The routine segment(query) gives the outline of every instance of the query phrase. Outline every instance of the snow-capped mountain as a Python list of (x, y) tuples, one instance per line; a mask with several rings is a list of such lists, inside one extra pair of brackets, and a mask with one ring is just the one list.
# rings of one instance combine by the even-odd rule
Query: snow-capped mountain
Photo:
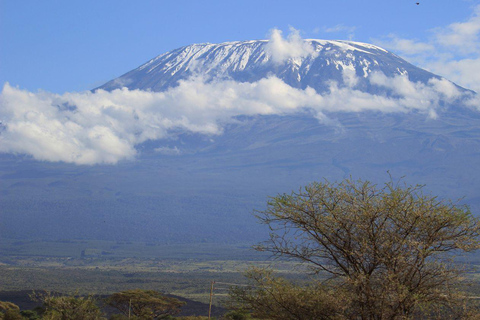
[[(269, 41), (252, 41), (190, 45), (163, 54), (93, 91), (78, 95), (54, 96), (49, 106), (45, 93), (40, 96), (40, 110), (29, 111), (33, 94), (23, 96), (11, 88), (14, 102), (27, 102), (15, 128), (28, 128), (36, 120), (39, 128), (33, 134), (11, 135), (14, 139), (29, 139), (45, 133), (46, 139), (54, 138), (54, 150), (61, 162), (38, 161), (18, 154), (0, 154), (0, 205), (3, 217), (0, 234), (6, 238), (135, 240), (154, 242), (200, 242), (232, 243), (265, 239), (267, 232), (258, 226), (251, 212), (263, 209), (269, 196), (298, 189), (310, 182), (326, 178), (332, 181), (350, 177), (381, 183), (389, 179), (403, 177), (408, 184), (427, 184), (426, 192), (454, 200), (461, 198), (478, 214), (480, 209), (480, 113), (475, 105), (473, 93), (409, 63), (392, 53), (373, 45), (347, 41), (303, 40), (294, 44)], [(69, 152), (78, 156), (85, 149), (93, 160), (98, 153), (122, 160), (113, 165), (80, 165), (61, 157)], [(28, 142), (28, 146), (46, 159), (44, 144)], [(11, 116), (5, 120), (5, 129), (13, 117), (23, 109), (12, 108)], [(134, 159), (121, 158), (123, 149), (136, 154)], [(218, 130), (199, 130), (210, 125)], [(200, 87), (192, 79), (201, 78)], [(264, 82), (275, 77), (282, 81)], [(38, 117), (44, 109), (50, 113)], [(42, 128), (39, 119), (48, 124)], [(114, 90), (125, 87), (131, 90)], [(115, 144), (107, 143), (114, 138)]]
[(346, 85), (354, 75), (359, 80), (355, 84), (355, 88), (372, 93), (378, 91), (378, 86), (372, 85), (367, 79), (372, 73), (379, 72), (391, 77), (395, 75), (407, 75), (410, 81), (426, 83), (430, 79), (439, 77), (411, 64), (394, 54), (374, 45), (349, 41), (304, 40), (299, 52), (288, 53), (274, 47), (269, 40), (230, 42), (218, 44), (196, 44), (185, 46), (158, 56), (139, 67), (107, 83), (99, 88), (106, 90), (112, 90), (123, 87), (131, 89), (162, 91), (177, 85), (180, 80), (185, 80), (193, 76), (200, 75), (208, 81), (229, 79), (242, 82), (254, 82), (273, 75), (279, 78), (292, 87), (304, 89), (309, 86), (319, 92), (323, 92), (329, 88), (329, 82), (334, 81), (341, 85)]

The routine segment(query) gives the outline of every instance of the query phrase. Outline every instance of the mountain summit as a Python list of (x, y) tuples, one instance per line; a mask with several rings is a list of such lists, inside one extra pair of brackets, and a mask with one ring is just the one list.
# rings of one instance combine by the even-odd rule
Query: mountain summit
[(373, 181), (382, 185), (385, 180), (403, 177), (407, 184), (427, 184), (426, 190), (441, 198), (458, 199), (471, 206), (473, 212), (480, 212), (480, 115), (477, 96), (447, 80), (412, 65), (394, 54), (373, 45), (346, 41), (305, 40), (293, 37), (286, 39), (272, 37), (270, 41), (253, 41), (189, 45), (161, 55), (92, 92), (57, 95), (44, 93), (34, 94), (6, 86), (0, 100), (5, 107), (0, 117), (0, 168), (0, 205), (3, 217), (0, 227), (0, 236), (16, 239), (95, 239), (173, 243), (240, 243), (264, 239), (268, 231), (257, 225), (251, 211), (264, 208), (269, 196), (294, 190), (313, 181), (335, 181), (350, 177)]
[(341, 85), (351, 85), (355, 78), (354, 88), (367, 92), (374, 93), (379, 90), (367, 80), (372, 73), (380, 72), (389, 77), (397, 75), (407, 75), (410, 81), (426, 83), (429, 79), (441, 77), (414, 66), (396, 55), (375, 45), (351, 41), (305, 40), (299, 39), (296, 44), (283, 43), (267, 40), (228, 42), (217, 44), (196, 44), (185, 46), (158, 56), (139, 67), (105, 84), (97, 89), (112, 90), (124, 87), (131, 89), (150, 90), (159, 92), (178, 85), (178, 82), (200, 74), (206, 81), (225, 80), (232, 80), (240, 82), (254, 82), (270, 76), (276, 76), (292, 87), (303, 89), (310, 87), (321, 93), (327, 91), (332, 80)]

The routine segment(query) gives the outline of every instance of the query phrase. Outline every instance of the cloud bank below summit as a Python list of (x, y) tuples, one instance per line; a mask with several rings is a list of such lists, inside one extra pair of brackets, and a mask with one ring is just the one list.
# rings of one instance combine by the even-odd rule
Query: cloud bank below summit
[(243, 83), (232, 81), (205, 82), (201, 77), (194, 77), (165, 92), (156, 92), (122, 89), (118, 89), (111, 92), (100, 90), (95, 92), (67, 93), (61, 95), (45, 92), (32, 93), (6, 84), (0, 96), (0, 152), (29, 155), (38, 160), (47, 161), (60, 161), (82, 165), (91, 165), (103, 163), (114, 164), (122, 160), (134, 159), (137, 152), (135, 147), (142, 142), (167, 138), (175, 131), (191, 132), (207, 135), (222, 135), (224, 125), (240, 115), (286, 115), (308, 109), (318, 120), (326, 125), (337, 125), (332, 114), (336, 112), (360, 112), (369, 110), (389, 113), (417, 111), (424, 113), (426, 117), (435, 118), (440, 101), (453, 101), (462, 95), (457, 88), (447, 80), (432, 79), (428, 84), (412, 83), (404, 76), (389, 78), (382, 74), (376, 74), (371, 77), (370, 82), (393, 90), (395, 98), (370, 94), (356, 90), (352, 87), (340, 87), (335, 83), (330, 83), (330, 93), (322, 95), (310, 88), (304, 90), (293, 88), (274, 76), (252, 83)]
[[(341, 125), (335, 119), (335, 112), (350, 112), (375, 111), (386, 113), (418, 111), (425, 114), (426, 118), (436, 118), (438, 109), (443, 103), (451, 103), (461, 98), (478, 99), (468, 93), (462, 93), (452, 82), (432, 78), (427, 84), (410, 82), (406, 76), (388, 77), (380, 73), (371, 74), (368, 79), (370, 83), (391, 92), (390, 96), (369, 94), (356, 89), (357, 80), (355, 73), (347, 69), (342, 72), (347, 86), (340, 87), (336, 82), (330, 82), (328, 94), (320, 94), (310, 87), (304, 90), (291, 87), (280, 79), (273, 76), (251, 83), (228, 80), (206, 81), (200, 74), (180, 82), (178, 86), (163, 92), (118, 89), (110, 92), (104, 91), (57, 94), (45, 92), (32, 93), (6, 84), (0, 94), (0, 152), (29, 155), (38, 160), (55, 162), (59, 161), (81, 165), (114, 164), (119, 161), (133, 159), (137, 153), (136, 146), (146, 141), (170, 138), (176, 132), (189, 132), (212, 136), (222, 134), (224, 125), (235, 120), (236, 116), (275, 115), (286, 115), (307, 110), (323, 124), (333, 126)], [(285, 39), (278, 30), (273, 30), (267, 51), (271, 55), (273, 63), (280, 63), (289, 59), (301, 59), (314, 53), (295, 30)], [(176, 148), (158, 150), (161, 155), (175, 155), (181, 152)]]

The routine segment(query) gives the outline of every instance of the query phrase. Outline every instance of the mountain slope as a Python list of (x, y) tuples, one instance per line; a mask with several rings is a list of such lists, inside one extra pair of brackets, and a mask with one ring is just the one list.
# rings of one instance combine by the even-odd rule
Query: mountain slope
[[(394, 179), (406, 176), (405, 181), (414, 184), (427, 184), (426, 192), (455, 200), (465, 197), (462, 202), (470, 205), (476, 214), (480, 208), (480, 166), (480, 139), (479, 118), (461, 117), (426, 121), (424, 116), (416, 114), (403, 115), (364, 113), (339, 115), (338, 120), (344, 124), (344, 131), (340, 133), (306, 115), (284, 116), (259, 116), (245, 119), (226, 128), (224, 134), (213, 139), (196, 135), (182, 134), (175, 139), (154, 142), (140, 146), (141, 154), (137, 160), (120, 163), (115, 166), (78, 166), (70, 164), (40, 162), (20, 157), (2, 157), (0, 172), (0, 204), (2, 211), (1, 235), (8, 238), (29, 239), (104, 239), (120, 241), (149, 241), (167, 243), (204, 242), (229, 243), (263, 240), (269, 233), (256, 224), (253, 214), (254, 209), (261, 210), (270, 196), (283, 192), (289, 193), (312, 181), (326, 178), (333, 181), (349, 177), (362, 178), (381, 183), (389, 179), (388, 170)], [(179, 153), (160, 153), (154, 149), (172, 149), (176, 147)]]
[(374, 93), (379, 89), (367, 81), (368, 76), (375, 72), (381, 72), (388, 76), (401, 75), (408, 75), (409, 81), (426, 83), (430, 79), (439, 77), (422, 69), (416, 67), (390, 52), (373, 45), (348, 41), (306, 40), (303, 47), (305, 52), (299, 57), (290, 57), (272, 47), (271, 42), (264, 40), (257, 41), (232, 42), (217, 44), (196, 44), (183, 47), (161, 55), (116, 79), (115, 79), (96, 89), (112, 90), (124, 87), (143, 90), (164, 91), (177, 85), (179, 81), (198, 75), (210, 80), (219, 80), (230, 79), (242, 82), (254, 82), (271, 75), (276, 76), (292, 87), (304, 89), (308, 86), (319, 92), (327, 91), (329, 82), (335, 81), (342, 85), (350, 80), (344, 76), (345, 71), (352, 75), (356, 75), (360, 80), (355, 87), (361, 90)]
[[(329, 109), (327, 114), (330, 121), (319, 121), (312, 109), (300, 108), (291, 113), (237, 114), (228, 119), (220, 117), (221, 131), (217, 134), (205, 134), (176, 128), (160, 139), (148, 139), (135, 145), (138, 158), (111, 165), (80, 166), (70, 163), (41, 162), (22, 155), (0, 155), (0, 237), (44, 239), (87, 239), (134, 240), (154, 242), (200, 242), (233, 243), (266, 239), (268, 232), (256, 224), (252, 212), (263, 208), (269, 196), (294, 190), (312, 181), (326, 178), (332, 181), (350, 177), (366, 179), (380, 184), (391, 178), (387, 172), (395, 179), (405, 176), (406, 183), (427, 185), (426, 192), (454, 200), (466, 197), (461, 201), (471, 206), (474, 213), (480, 213), (480, 112), (463, 104), (460, 98), (442, 100), (446, 95), (432, 100), (439, 105), (433, 117), (423, 109), (393, 108), (384, 112), (380, 108), (356, 109), (356, 99), (348, 100), (352, 109)], [(109, 91), (124, 87), (143, 90), (164, 91), (182, 87), (177, 84), (194, 76), (211, 83), (227, 80), (254, 83), (266, 77), (276, 77), (295, 88), (314, 88), (323, 98), (329, 95), (357, 93), (352, 91), (329, 92), (332, 81), (366, 94), (372, 106), (385, 96), (394, 95), (387, 103), (393, 104), (408, 101), (412, 105), (425, 103), (431, 93), (425, 88), (440, 77), (412, 65), (395, 55), (373, 45), (342, 41), (306, 40), (294, 57), (286, 50), (280, 50), (267, 41), (251, 41), (187, 46), (162, 55), (99, 88)], [(399, 98), (370, 78), (377, 72), (385, 74), (387, 80), (399, 75), (406, 89)], [(116, 118), (119, 109), (109, 108), (110, 99), (105, 102), (106, 114), (99, 111), (92, 120), (105, 118), (113, 123), (112, 127), (121, 127), (121, 120), (135, 121), (136, 114), (122, 113)], [(163, 115), (167, 107), (151, 103), (149, 116)], [(64, 115), (74, 119), (76, 107), (66, 103)], [(132, 137), (141, 131), (134, 121)], [(419, 90), (412, 93), (413, 84), (420, 83)], [(471, 97), (470, 92), (460, 88), (459, 92)]]

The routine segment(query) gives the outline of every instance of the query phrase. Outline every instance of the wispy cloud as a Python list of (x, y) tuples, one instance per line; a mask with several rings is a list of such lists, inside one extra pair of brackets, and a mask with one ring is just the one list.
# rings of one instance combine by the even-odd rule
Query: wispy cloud
[(342, 34), (346, 34), (348, 39), (350, 39), (350, 40), (354, 38), (357, 27), (353, 26), (347, 26), (343, 24), (338, 24), (338, 25), (331, 27), (325, 27), (323, 28), (323, 32), (328, 33)]
[[(122, 89), (110, 92), (99, 90), (94, 92), (55, 94), (44, 92), (34, 93), (5, 85), (0, 95), (0, 152), (27, 154), (39, 160), (84, 164), (113, 163), (134, 158), (137, 152), (135, 147), (142, 142), (167, 138), (174, 132), (192, 132), (207, 135), (222, 135), (224, 125), (239, 115), (283, 115), (307, 109), (321, 122), (327, 125), (338, 125), (329, 117), (336, 112), (358, 112), (369, 110), (384, 112), (408, 112), (414, 110), (425, 113), (426, 117), (436, 117), (436, 110), (441, 100), (454, 100), (461, 94), (454, 85), (446, 80), (432, 80), (429, 84), (411, 83), (405, 75), (389, 78), (382, 74), (375, 74), (371, 76), (372, 84), (385, 87), (393, 91), (395, 98), (365, 93), (350, 87), (339, 87), (334, 81), (330, 85), (330, 93), (321, 95), (311, 88), (303, 90), (291, 87), (276, 77), (269, 77), (253, 83), (241, 83), (233, 81), (206, 82), (200, 77), (194, 77), (165, 92), (156, 92)], [(181, 153), (177, 146), (155, 150), (160, 154), (173, 155)]]
[(266, 47), (266, 52), (270, 55), (273, 62), (279, 64), (284, 62), (289, 59), (300, 58), (304, 58), (310, 56), (314, 56), (316, 53), (314, 49), (311, 44), (304, 41), (301, 37), (299, 31), (291, 27), (290, 29), (290, 33), (287, 38), (284, 38), (281, 30), (275, 29), (271, 30), (270, 35), (269, 41)]
[(413, 39), (403, 39), (393, 34), (391, 34), (385, 38), (387, 39), (381, 41), (377, 40), (375, 41), (380, 43), (381, 46), (389, 48), (401, 53), (405, 55), (412, 55), (429, 54), (436, 51), (436, 47), (432, 44), (423, 42)]
[(441, 45), (464, 54), (472, 53), (478, 55), (480, 47), (480, 5), (477, 5), (474, 9), (472, 16), (467, 21), (454, 23), (444, 28), (438, 28), (435, 32), (435, 36), (434, 41)]
[[(379, 92), (391, 92), (389, 95), (371, 94), (355, 89), (358, 82), (356, 74), (347, 68), (343, 70), (344, 85), (330, 81), (328, 93), (320, 94), (311, 88), (301, 89), (291, 87), (274, 75), (252, 83), (229, 80), (206, 81), (200, 74), (179, 82), (178, 86), (163, 92), (118, 89), (110, 92), (104, 91), (57, 94), (45, 92), (32, 93), (6, 84), (0, 94), (0, 152), (29, 155), (36, 159), (46, 161), (59, 161), (83, 165), (92, 165), (101, 163), (114, 164), (120, 161), (134, 158), (137, 153), (136, 146), (148, 140), (166, 139), (179, 132), (190, 132), (210, 136), (222, 134), (225, 125), (241, 115), (284, 115), (302, 111), (306, 109), (324, 125), (341, 126), (335, 119), (335, 114), (341, 112), (362, 112), (367, 110), (387, 113), (400, 112), (419, 112), (430, 118), (438, 117), (438, 108), (443, 104), (448, 104), (465, 97), (471, 99), (467, 103), (479, 109), (480, 101), (473, 95), (461, 91), (452, 83), (444, 79), (431, 79), (428, 83), (412, 82), (404, 75), (389, 77), (381, 73), (370, 74), (367, 80), (373, 85), (384, 89)], [(268, 51), (274, 61), (278, 62), (314, 54), (309, 43), (302, 39), (295, 29), (285, 40), (280, 31), (273, 29)], [(460, 76), (471, 75), (474, 82), (476, 76), (466, 69), (480, 68), (480, 60), (456, 61), (455, 70)], [(183, 150), (174, 145), (153, 150), (161, 155), (172, 156), (181, 154)], [(409, 49), (414, 53), (430, 52), (435, 44), (418, 44)], [(408, 42), (396, 41), (397, 48), (410, 47)], [(447, 66), (454, 68), (451, 60)]]
[(433, 29), (430, 38), (426, 41), (420, 41), (413, 39), (405, 39), (395, 35), (390, 35), (382, 39), (373, 40), (379, 45), (396, 52), (413, 62), (433, 72), (441, 75), (467, 88), (480, 92), (480, 5), (476, 5), (471, 15), (466, 21), (453, 23), (447, 26)]

